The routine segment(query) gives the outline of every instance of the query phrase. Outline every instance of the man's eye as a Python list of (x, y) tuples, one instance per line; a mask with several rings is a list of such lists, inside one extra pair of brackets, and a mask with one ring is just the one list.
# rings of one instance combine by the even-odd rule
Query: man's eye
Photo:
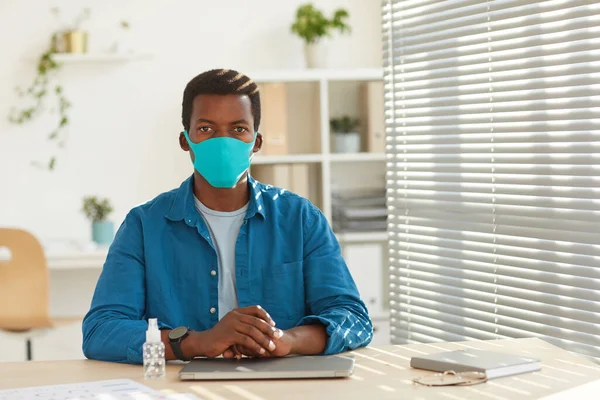
[(247, 131), (247, 128), (243, 127), (238, 127), (234, 128), (234, 130), (236, 133), (243, 133)]
[(198, 131), (204, 132), (208, 132), (212, 129), (211, 128), (207, 126), (203, 126), (198, 128)]

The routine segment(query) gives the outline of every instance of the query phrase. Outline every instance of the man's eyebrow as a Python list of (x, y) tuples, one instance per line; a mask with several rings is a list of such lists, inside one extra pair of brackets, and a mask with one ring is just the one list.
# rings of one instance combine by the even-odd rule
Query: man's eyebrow
[(231, 122), (231, 125), (240, 124), (245, 124), (249, 125), (249, 122), (246, 120), (244, 119), (241, 119)]
[(209, 123), (214, 125), (215, 123), (215, 122), (204, 118), (200, 118), (196, 120), (198, 121), (196, 122), (204, 122)]

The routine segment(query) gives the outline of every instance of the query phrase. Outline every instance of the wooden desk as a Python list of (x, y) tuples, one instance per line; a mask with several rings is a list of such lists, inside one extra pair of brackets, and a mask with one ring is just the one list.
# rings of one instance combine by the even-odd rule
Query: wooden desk
[[(182, 365), (169, 364), (166, 379), (144, 381), (142, 367), (84, 360), (73, 361), (16, 363), (0, 364), (0, 389), (123, 378), (129, 378), (165, 392), (191, 392), (204, 399), (213, 400), (328, 399), (367, 399), (371, 396), (376, 396), (377, 400), (390, 399), (481, 399), (506, 400), (540, 398), (600, 379), (600, 367), (592, 362), (570, 354), (538, 339), (512, 339), (508, 340), (397, 346), (386, 346), (362, 349), (353, 353), (357, 361), (354, 377), (346, 379), (279, 381), (249, 381), (183, 382), (177, 381), (177, 373)], [(477, 386), (434, 388), (418, 386), (412, 383), (412, 379), (430, 372), (410, 369), (409, 358), (417, 354), (472, 348), (496, 351), (504, 351), (539, 358), (543, 361), (543, 371), (498, 379)], [(577, 400), (587, 398), (580, 395)]]

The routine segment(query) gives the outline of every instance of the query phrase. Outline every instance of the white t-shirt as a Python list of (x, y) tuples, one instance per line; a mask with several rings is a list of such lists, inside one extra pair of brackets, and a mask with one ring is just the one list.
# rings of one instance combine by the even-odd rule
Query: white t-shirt
[(240, 229), (242, 225), (248, 208), (248, 204), (238, 210), (231, 212), (225, 212), (210, 210), (195, 197), (195, 205), (207, 224), (218, 258), (218, 303), (219, 319), (221, 319), (230, 311), (238, 307), (238, 301), (236, 285), (235, 248)]

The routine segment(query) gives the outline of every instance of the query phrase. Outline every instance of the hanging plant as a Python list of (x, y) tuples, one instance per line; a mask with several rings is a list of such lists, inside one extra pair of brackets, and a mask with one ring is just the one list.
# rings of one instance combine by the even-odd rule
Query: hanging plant
[[(56, 32), (51, 35), (49, 47), (39, 57), (36, 69), (36, 74), (31, 85), (25, 89), (15, 88), (20, 98), (29, 100), (29, 105), (20, 109), (14, 108), (10, 110), (9, 122), (21, 125), (32, 120), (45, 111), (44, 105), (50, 95), (54, 97), (56, 107), (49, 110), (58, 114), (55, 127), (48, 134), (48, 140), (55, 142), (60, 148), (64, 147), (66, 139), (66, 128), (69, 123), (68, 111), (72, 105), (66, 97), (62, 86), (52, 81), (57, 71), (61, 68), (61, 64), (55, 61), (54, 55), (65, 50), (63, 48), (59, 49), (59, 44), (62, 44), (64, 32)], [(34, 165), (44, 167), (53, 170), (56, 164), (56, 157), (52, 155), (46, 163), (35, 162)], [(73, 29), (77, 29), (84, 19), (89, 18), (90, 10), (86, 8), (75, 22)], [(52, 12), (58, 20), (59, 14), (59, 8), (52, 8)]]
[[(50, 92), (54, 95), (57, 105), (58, 116), (56, 126), (48, 135), (48, 139), (57, 142), (60, 147), (63, 147), (65, 138), (64, 131), (69, 122), (69, 120), (67, 112), (71, 105), (65, 96), (61, 85), (51, 83), (51, 79), (54, 73), (60, 69), (60, 65), (53, 59), (53, 55), (57, 53), (56, 45), (58, 34), (52, 34), (50, 47), (39, 57), (36, 70), (36, 75), (31, 85), (24, 90), (20, 88), (15, 89), (21, 98), (29, 98), (30, 102), (30, 106), (20, 109), (12, 108), (9, 118), (10, 122), (21, 125), (32, 120), (44, 111), (44, 103)], [(49, 170), (53, 170), (56, 162), (56, 157), (52, 156), (46, 165)]]

